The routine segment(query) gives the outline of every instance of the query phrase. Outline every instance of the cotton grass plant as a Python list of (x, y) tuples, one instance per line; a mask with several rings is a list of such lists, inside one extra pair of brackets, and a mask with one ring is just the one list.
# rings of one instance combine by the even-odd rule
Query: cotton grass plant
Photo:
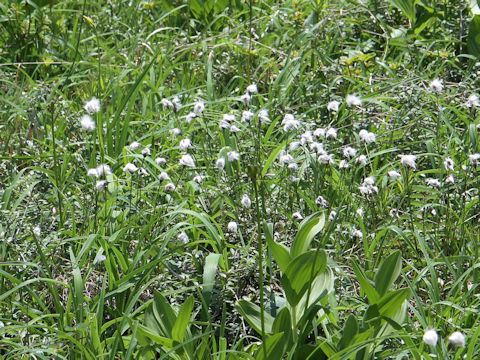
[[(217, 2), (210, 8), (183, 1), (100, 5), (93, 2), (3, 5), (6, 16), (2, 24), (8, 35), (1, 37), (1, 149), (0, 294), (0, 358), (116, 359), (308, 359), (473, 359), (478, 357), (478, 173), (477, 64), (461, 31), (472, 19), (471, 11), (452, 1), (417, 3), (410, 12), (396, 2), (298, 1), (283, 3), (266, 0), (257, 2)], [(305, 259), (323, 259), (321, 271)], [(426, 23), (420, 14), (432, 14)]]

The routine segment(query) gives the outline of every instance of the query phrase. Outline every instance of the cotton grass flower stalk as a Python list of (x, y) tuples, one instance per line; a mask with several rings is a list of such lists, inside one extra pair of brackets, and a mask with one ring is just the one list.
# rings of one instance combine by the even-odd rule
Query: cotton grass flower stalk
[(108, 181), (106, 180), (99, 180), (101, 181), (97, 181), (95, 187), (97, 191), (102, 192), (106, 189), (108, 185)]
[(430, 329), (424, 332), (423, 339), (424, 343), (431, 346), (436, 346), (438, 340), (438, 336), (437, 332), (433, 329)]
[(161, 172), (161, 174), (159, 176), (159, 181), (163, 181), (170, 180), (170, 176), (165, 172)]
[(449, 343), (453, 346), (460, 347), (464, 347), (466, 342), (465, 341), (465, 335), (458, 331), (456, 331), (450, 335), (448, 339)]
[(251, 206), (251, 202), (250, 197), (246, 194), (245, 193), (242, 197), (241, 202), (242, 206), (246, 208), (250, 208)]
[(231, 162), (240, 160), (240, 154), (237, 152), (235, 151), (231, 151), (227, 153), (228, 161), (230, 161)]
[(205, 108), (205, 104), (204, 102), (199, 100), (195, 102), (193, 112), (197, 115), (199, 116), (204, 112)]
[(253, 119), (254, 115), (254, 113), (252, 111), (246, 110), (242, 112), (242, 121), (245, 122), (249, 122)]
[(89, 132), (91, 132), (95, 130), (96, 126), (94, 121), (90, 115), (83, 115), (80, 121), (80, 123), (82, 130)]
[(176, 113), (181, 109), (182, 105), (180, 98), (177, 96), (175, 96), (172, 100), (171, 102), (173, 106), (173, 111)]
[(182, 156), (180, 160), (180, 164), (187, 167), (195, 167), (195, 163), (193, 157), (191, 156), (192, 155), (186, 154)]
[(151, 152), (149, 148), (147, 147), (145, 147), (141, 152), (141, 154), (145, 157), (150, 156), (151, 154)]
[(338, 112), (340, 104), (342, 104), (338, 101), (334, 100), (332, 101), (330, 101), (327, 105), (327, 110), (331, 112)]
[(41, 235), (41, 230), (40, 226), (35, 226), (32, 231), (33, 233), (36, 237), (40, 237)]
[(401, 159), (400, 160), (402, 165), (413, 170), (417, 169), (416, 168), (416, 161), (417, 157), (414, 155), (400, 155)]
[(128, 173), (130, 174), (133, 174), (138, 171), (138, 167), (134, 164), (132, 163), (128, 163), (124, 166), (123, 171)]
[(107, 176), (112, 174), (112, 172), (110, 166), (105, 164), (101, 164), (96, 168), (97, 176), (98, 177), (102, 177)]
[(474, 154), (470, 154), (469, 156), (470, 164), (477, 168), (478, 164), (479, 166), (480, 154), (476, 153)]
[(359, 132), (359, 136), (361, 139), (362, 140), (368, 144), (370, 143), (374, 143), (376, 141), (376, 137), (375, 133), (367, 131), (368, 130), (363, 129)]
[(254, 83), (252, 84), (248, 86), (247, 85), (246, 92), (249, 94), (253, 94), (257, 93), (258, 89), (256, 83)]
[(191, 140), (187, 138), (183, 139), (182, 139), (179, 144), (179, 148), (183, 151), (184, 151), (191, 147)]
[(246, 106), (248, 106), (250, 103), (252, 96), (249, 94), (247, 93), (245, 94), (240, 97), (240, 101)]
[(155, 159), (155, 163), (160, 166), (164, 165), (168, 162), (167, 161), (165, 158), (161, 157), (158, 157), (156, 158)]
[(227, 226), (227, 228), (228, 232), (233, 233), (237, 233), (238, 227), (237, 223), (234, 221), (230, 221)]
[(300, 121), (295, 119), (293, 115), (291, 114), (286, 114), (282, 122), (283, 128), (285, 132), (288, 132), (293, 129), (298, 129), (300, 126)]
[(355, 159), (355, 163), (362, 165), (366, 165), (367, 163), (367, 159), (366, 155), (363, 155), (363, 154), (359, 156)]
[(132, 152), (133, 151), (137, 150), (142, 147), (142, 144), (136, 141), (132, 142), (129, 146), (129, 148)]
[(397, 179), (401, 178), (401, 174), (397, 171), (396, 170), (392, 170), (387, 173), (389, 177), (392, 181), (396, 181)]
[(358, 96), (353, 94), (349, 94), (348, 96), (347, 94), (346, 100), (345, 100), (348, 106), (352, 107), (355, 106), (361, 106), (362, 102), (361, 98)]
[(270, 119), (268, 115), (268, 110), (264, 109), (263, 109), (259, 111), (258, 115), (258, 119), (261, 124), (264, 124), (270, 122)]
[(172, 183), (170, 182), (165, 185), (164, 190), (167, 192), (172, 192), (176, 190), (176, 186)]
[(87, 176), (94, 177), (99, 177), (98, 173), (96, 168), (89, 168), (87, 172)]
[(435, 188), (440, 188), (441, 184), (439, 180), (434, 178), (427, 178), (425, 181), (428, 186)]
[(172, 102), (169, 100), (165, 98), (164, 97), (161, 101), (162, 105), (166, 108), (169, 109), (173, 109), (174, 106)]
[(86, 103), (84, 107), (85, 110), (90, 114), (98, 113), (100, 110), (100, 101), (96, 97), (92, 97), (92, 99), (87, 102)]
[(470, 108), (475, 107), (480, 107), (480, 101), (479, 97), (475, 94), (473, 94), (469, 96), (466, 103), (466, 106)]
[(443, 81), (437, 78), (435, 78), (435, 79), (431, 81), (429, 85), (430, 89), (434, 91), (439, 93), (443, 91)]
[(303, 219), (303, 217), (300, 211), (296, 211), (298, 212), (294, 212), (292, 215), (292, 217), (293, 219), (298, 221)]
[(454, 162), (452, 158), (448, 157), (444, 159), (444, 166), (446, 171), (454, 171)]
[(357, 150), (355, 148), (348, 146), (343, 149), (343, 153), (344, 157), (349, 159), (355, 157), (357, 152)]
[(216, 163), (216, 167), (221, 170), (223, 170), (225, 166), (225, 159), (226, 158), (222, 157), (218, 159), (217, 159)]
[(332, 139), (336, 139), (337, 137), (337, 130), (334, 128), (329, 128), (326, 133), (326, 137), (327, 139), (331, 138)]

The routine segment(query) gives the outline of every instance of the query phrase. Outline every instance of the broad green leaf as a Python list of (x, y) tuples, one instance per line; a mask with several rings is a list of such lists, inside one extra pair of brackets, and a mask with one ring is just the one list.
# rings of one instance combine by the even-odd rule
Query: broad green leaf
[(343, 330), (342, 336), (337, 346), (339, 350), (341, 350), (345, 348), (351, 344), (354, 338), (358, 332), (358, 324), (356, 319), (354, 315), (350, 315), (345, 323)]
[(163, 346), (167, 349), (169, 349), (173, 348), (174, 344), (174, 340), (169, 338), (167, 338), (156, 333), (151, 329), (147, 327), (140, 324), (139, 324), (137, 329), (140, 336), (139, 337), (143, 336), (148, 338), (154, 342)]
[(293, 242), (292, 247), (290, 252), (291, 258), (295, 258), (309, 249), (311, 242), (315, 235), (319, 233), (323, 228), (325, 224), (325, 212), (317, 212), (306, 218), (302, 222)]
[(291, 330), (291, 315), (288, 307), (284, 307), (278, 314), (273, 323), (272, 330), (274, 334), (282, 332), (286, 334)]
[(154, 293), (154, 298), (152, 306), (153, 315), (156, 322), (161, 331), (159, 333), (165, 337), (172, 338), (172, 333), (173, 327), (176, 321), (176, 315), (174, 311), (163, 295), (160, 292), (156, 291)]
[[(261, 314), (260, 307), (248, 301), (244, 300), (239, 300), (235, 306), (237, 310), (254, 329), (259, 334), (261, 334), (261, 328), (262, 330), (261, 321)], [(265, 333), (271, 333), (274, 319), (267, 311), (264, 311), (264, 325)]]
[(323, 272), (326, 268), (327, 262), (327, 255), (323, 250), (317, 251), (312, 250), (302, 254), (291, 261), (282, 277), (281, 281), (284, 288), (287, 299), (290, 305), (293, 306), (297, 305), (316, 276)]
[(273, 224), (269, 223), (264, 223), (264, 232), (267, 241), (267, 245), (272, 253), (274, 258), (278, 265), (280, 269), (284, 274), (291, 260), (289, 249), (285, 245), (279, 244), (274, 241), (273, 234)]
[(281, 332), (267, 337), (262, 344), (258, 349), (255, 358), (257, 360), (277, 360), (282, 358), (285, 351), (285, 347), (286, 343), (283, 341), (284, 333)]
[(182, 306), (178, 314), (174, 325), (172, 329), (172, 339), (179, 342), (183, 342), (187, 329), (190, 319), (194, 304), (193, 296), (189, 296)]
[(480, 57), (480, 15), (475, 15), (470, 22), (468, 35), (467, 42), (468, 52), (472, 55), (477, 56), (475, 57)]
[(398, 277), (401, 271), (401, 264), (402, 260), (400, 251), (396, 251), (388, 256), (377, 271), (375, 278), (375, 284), (376, 290), (380, 297), (384, 296), (389, 289), (393, 284)]
[(410, 20), (413, 24), (415, 22), (416, 12), (415, 6), (416, 2), (416, 0), (389, 0), (390, 3), (394, 6), (401, 10)]
[(203, 288), (202, 292), (207, 306), (209, 307), (212, 296), (212, 292), (214, 287), (217, 268), (219, 260), (221, 256), (220, 254), (214, 254), (212, 253), (207, 256), (205, 260), (204, 270), (203, 275)]
[(396, 313), (401, 309), (402, 305), (407, 298), (410, 294), (410, 289), (406, 288), (403, 288), (398, 290), (389, 292), (383, 297), (378, 301), (378, 311), (380, 315), (387, 317), (392, 318), (396, 317)]
[(363, 271), (356, 262), (352, 260), (352, 267), (355, 273), (357, 281), (358, 280), (359, 281), (361, 290), (365, 293), (367, 297), (370, 304), (375, 303), (380, 297), (375, 289), (365, 275)]

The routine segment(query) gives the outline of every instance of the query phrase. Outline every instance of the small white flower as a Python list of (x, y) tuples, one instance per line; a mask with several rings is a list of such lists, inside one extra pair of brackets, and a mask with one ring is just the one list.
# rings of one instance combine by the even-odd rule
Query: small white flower
[(176, 190), (176, 186), (172, 183), (170, 182), (165, 185), (164, 190), (168, 192), (172, 192)]
[(99, 255), (98, 255), (94, 262), (96, 264), (101, 263), (105, 261), (107, 259), (105, 255), (101, 254)]
[(184, 244), (187, 244), (189, 242), (189, 238), (187, 234), (185, 233), (187, 232), (182, 232), (178, 235), (177, 240)]
[(243, 105), (248, 106), (251, 100), (251, 95), (247, 93), (243, 95), (240, 98), (240, 100), (245, 104)]
[(364, 179), (364, 184), (369, 186), (373, 186), (375, 182), (375, 178), (372, 176), (368, 177)]
[(389, 175), (390, 179), (394, 181), (400, 178), (401, 178), (401, 174), (397, 171), (396, 170), (392, 170), (388, 172), (388, 177)]
[(453, 345), (454, 346), (460, 347), (464, 347), (465, 345), (465, 336), (460, 332), (456, 331), (450, 335), (448, 339), (449, 343)]
[(337, 212), (335, 211), (331, 211), (329, 215), (329, 220), (331, 221), (337, 216)]
[(423, 340), (425, 343), (426, 344), (432, 346), (436, 346), (436, 344), (438, 340), (438, 336), (437, 332), (433, 329), (426, 330), (423, 336)]
[(341, 103), (339, 101), (333, 100), (334, 101), (330, 101), (327, 105), (327, 109), (328, 111), (337, 112)]
[(323, 128), (317, 128), (313, 133), (314, 136), (324, 138), (326, 135), (326, 130)]
[(254, 113), (251, 111), (247, 110), (242, 112), (242, 121), (245, 122), (250, 122), (253, 117), (254, 117)]
[(92, 97), (92, 99), (87, 102), (84, 107), (85, 110), (90, 114), (96, 113), (100, 111), (100, 101), (96, 97)]
[(227, 153), (228, 161), (233, 162), (231, 161), (236, 161), (240, 160), (240, 154), (238, 152), (234, 151), (231, 151)]
[(312, 143), (313, 141), (313, 139), (312, 132), (308, 130), (301, 135), (301, 143), (303, 144)]
[(169, 175), (165, 172), (161, 172), (161, 174), (159, 176), (159, 180), (161, 181), (170, 180), (170, 179)]
[(295, 220), (302, 220), (303, 218), (303, 217), (300, 212), (301, 211), (298, 211), (292, 214), (292, 218)]
[(179, 148), (184, 151), (191, 147), (191, 140), (187, 138), (180, 140)]
[(298, 170), (298, 165), (296, 163), (292, 162), (293, 163), (288, 164), (287, 168), (291, 170), (296, 170), (294, 171)]
[(139, 169), (138, 172), (141, 176), (147, 176), (148, 174), (148, 173), (146, 169), (142, 167), (142, 168)]
[(251, 202), (250, 197), (246, 194), (245, 193), (242, 197), (241, 202), (242, 206), (246, 207), (244, 208), (249, 208), (251, 206)]
[(433, 79), (435, 80), (432, 80), (429, 86), (430, 88), (431, 89), (437, 92), (442, 92), (443, 90), (443, 81), (437, 78)]
[(246, 88), (246, 92), (250, 94), (254, 94), (258, 91), (256, 83), (254, 83), (250, 85)]
[(123, 170), (124, 172), (128, 172), (128, 173), (132, 174), (138, 171), (138, 169), (136, 165), (132, 163), (128, 163), (124, 166)]
[(97, 176), (97, 177), (101, 177), (111, 175), (112, 173), (110, 166), (105, 164), (101, 164), (96, 168)]
[(191, 155), (187, 154), (186, 154), (182, 156), (180, 160), (180, 164), (184, 166), (191, 167), (195, 167), (195, 163), (193, 158)]
[(185, 119), (186, 123), (190, 124), (194, 118), (195, 119), (197, 116), (197, 114), (193, 112), (189, 112), (186, 116)]
[(440, 181), (438, 179), (432, 178), (427, 178), (425, 181), (427, 185), (435, 188), (439, 188), (441, 185)]
[(162, 166), (160, 165), (164, 165), (168, 162), (167, 161), (165, 158), (161, 157), (157, 157), (155, 160), (155, 162), (156, 164)]
[(363, 218), (364, 212), (362, 208), (358, 208), (356, 211), (357, 215), (362, 218)]
[(374, 177), (367, 177), (366, 179), (365, 177), (363, 184), (359, 187), (358, 188), (363, 195), (370, 195), (377, 194), (378, 192), (378, 187), (376, 186), (374, 186), (375, 181)]
[(327, 152), (324, 148), (324, 147), (323, 143), (313, 142), (309, 144), (309, 146), (310, 150), (314, 151), (317, 155), (326, 155), (327, 153)]
[(239, 132), (242, 130), (236, 126), (237, 125), (234, 125), (234, 124), (230, 126), (230, 132), (234, 133)]
[(298, 149), (301, 145), (302, 144), (298, 141), (294, 141), (289, 144), (289, 147), (290, 151), (293, 151)]
[(147, 147), (145, 147), (141, 152), (141, 154), (145, 157), (149, 156), (150, 154), (151, 156), (151, 152), (149, 148)]
[(174, 128), (169, 131), (175, 136), (180, 136), (182, 133), (181, 129), (177, 128)]
[(201, 184), (203, 182), (204, 178), (204, 176), (200, 175), (196, 175), (193, 179), (193, 181), (199, 184)]
[(173, 110), (174, 112), (178, 112), (181, 109), (182, 105), (182, 104), (179, 97), (177, 96), (175, 96), (172, 100)]
[(444, 164), (445, 170), (449, 171), (449, 170), (453, 171), (454, 169), (454, 162), (452, 158), (448, 157), (446, 159), (445, 157)]
[(169, 100), (165, 98), (164, 97), (161, 101), (162, 105), (166, 108), (169, 109), (173, 109), (174, 106), (172, 102)]
[(374, 143), (376, 140), (376, 135), (372, 132), (370, 132), (366, 131), (368, 130), (362, 129), (359, 133), (360, 138), (368, 144), (369, 143)]
[(365, 155), (361, 154), (363, 155), (358, 156), (355, 161), (357, 163), (362, 165), (366, 165), (367, 163), (367, 159), (366, 155)]
[(480, 154), (476, 153), (477, 154), (470, 154), (469, 156), (470, 164), (476, 167), (477, 166), (479, 165), (480, 155)]
[(230, 221), (227, 226), (228, 232), (232, 233), (236, 233), (238, 228), (238, 226), (236, 222), (234, 221)]
[(317, 205), (323, 207), (327, 208), (329, 205), (328, 201), (322, 196), (321, 195), (317, 197), (315, 202), (316, 202)]
[(293, 162), (294, 160), (293, 156), (292, 156), (286, 152), (286, 151), (282, 149), (280, 153), (279, 160), (281, 164), (288, 164)]
[(356, 229), (352, 232), (352, 236), (355, 238), (361, 239), (363, 238), (363, 234), (361, 230)]
[(468, 107), (479, 107), (480, 105), (480, 100), (478, 96), (474, 94), (473, 94), (469, 96), (466, 105)]
[(451, 174), (447, 176), (445, 180), (445, 183), (449, 184), (453, 184), (455, 183), (455, 179), (454, 175)]
[(258, 118), (261, 124), (267, 123), (271, 121), (270, 120), (268, 114), (268, 110), (264, 109), (261, 109), (258, 114)]
[(220, 158), (216, 161), (216, 167), (221, 170), (223, 170), (225, 166), (225, 158), (222, 157)]
[(89, 168), (87, 172), (87, 176), (94, 177), (99, 177), (98, 173), (96, 168)]
[(347, 161), (345, 160), (341, 160), (339, 163), (339, 168), (341, 169), (345, 169), (349, 168), (349, 165)]
[(38, 237), (40, 237), (41, 233), (41, 228), (39, 226), (35, 226), (33, 229), (33, 234)]
[(292, 129), (298, 129), (300, 126), (300, 121), (296, 120), (292, 114), (286, 114), (281, 124), (285, 126), (283, 128), (286, 133)]
[(329, 139), (327, 138), (332, 138), (336, 139), (337, 137), (337, 130), (334, 128), (329, 128), (326, 133), (326, 138)]
[(318, 157), (318, 161), (321, 163), (330, 165), (334, 163), (333, 154), (323, 154)]
[(356, 156), (357, 150), (355, 148), (348, 146), (343, 149), (343, 153), (344, 157), (348, 158), (352, 158)]
[(401, 155), (401, 164), (406, 167), (408, 167), (414, 170), (416, 169), (416, 161), (417, 157), (414, 155)]
[(82, 130), (91, 132), (95, 130), (96, 126), (94, 121), (90, 115), (83, 115), (80, 121), (80, 123)]
[(194, 105), (194, 109), (193, 111), (196, 115), (200, 115), (204, 112), (205, 108), (205, 103), (202, 101), (196, 101)]
[(105, 189), (108, 185), (108, 181), (104, 180), (100, 180), (99, 182), (98, 180), (95, 186), (96, 190), (99, 191), (104, 191)]
[(350, 94), (346, 97), (346, 102), (348, 106), (361, 106), (362, 102), (361, 98), (356, 95)]
[(132, 142), (129, 146), (129, 149), (132, 151), (134, 151), (142, 147), (142, 144), (136, 141)]

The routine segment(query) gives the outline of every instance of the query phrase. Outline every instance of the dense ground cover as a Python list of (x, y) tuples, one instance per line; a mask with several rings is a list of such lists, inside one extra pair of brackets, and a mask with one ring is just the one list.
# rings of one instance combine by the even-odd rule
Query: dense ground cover
[(479, 300), (479, 144), (478, 95), (480, 12), (475, 1), (267, 1), (88, 1), (37, 1), (2, 3), (0, 46), (0, 157), (0, 357), (7, 359), (473, 359), (480, 355)]

